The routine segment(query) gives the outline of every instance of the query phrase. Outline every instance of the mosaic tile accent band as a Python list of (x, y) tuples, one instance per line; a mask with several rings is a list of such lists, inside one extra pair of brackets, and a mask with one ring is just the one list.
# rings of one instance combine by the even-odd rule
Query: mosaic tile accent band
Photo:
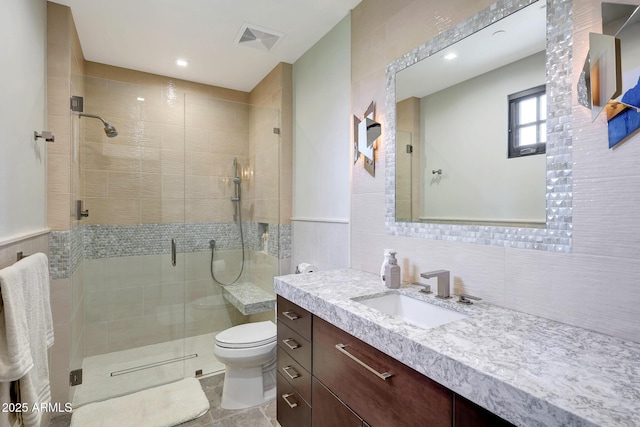
[(397, 222), (395, 218), (395, 167), (396, 73), (458, 41), (494, 22), (534, 2), (534, 0), (501, 0), (462, 23), (440, 34), (431, 40), (389, 64), (386, 71), (386, 127), (384, 134), (386, 166), (385, 185), (385, 227), (387, 234), (430, 239), (571, 253), (572, 241), (572, 118), (571, 114), (572, 74), (572, 0), (547, 0), (547, 44), (546, 57), (548, 106), (547, 127), (548, 131), (547, 152), (546, 228), (538, 228)]
[(51, 279), (60, 279), (70, 277), (72, 273), (71, 268), (71, 240), (69, 231), (53, 231), (50, 233), (49, 248), (50, 248), (49, 263), (50, 275)]
[[(57, 231), (51, 233), (50, 244), (50, 273), (53, 280), (70, 277), (84, 258), (93, 259), (142, 255), (164, 254), (170, 252), (172, 238), (176, 239), (179, 252), (210, 251), (209, 240), (215, 239), (217, 248), (223, 250), (233, 250), (242, 248), (237, 225), (232, 223), (188, 223), (117, 225), (83, 225), (70, 231)], [(263, 249), (262, 231), (268, 231), (269, 236), (278, 236), (277, 240), (269, 237), (267, 249), (269, 255), (280, 259), (291, 258), (291, 225), (267, 224), (244, 222), (242, 226), (245, 245), (245, 249), (259, 251)]]
[[(228, 223), (145, 224), (129, 225), (85, 225), (84, 244), (85, 257), (89, 259), (169, 253), (171, 239), (176, 238), (179, 252), (191, 252), (206, 251), (210, 249), (209, 243), (213, 238), (216, 242), (216, 248), (223, 250), (235, 250), (241, 248), (240, 236), (236, 223)], [(259, 231), (260, 223), (244, 222), (242, 226), (246, 250), (262, 250), (262, 237)], [(275, 239), (269, 239), (268, 253), (275, 257), (282, 256), (283, 251), (278, 251), (279, 240)], [(284, 227), (276, 224), (268, 224), (269, 235), (278, 235), (278, 229)], [(288, 249), (290, 254), (290, 239)]]

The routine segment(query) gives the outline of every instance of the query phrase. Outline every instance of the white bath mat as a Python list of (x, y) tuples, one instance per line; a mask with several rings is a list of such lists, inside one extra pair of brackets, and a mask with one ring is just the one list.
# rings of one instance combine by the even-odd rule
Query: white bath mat
[(175, 426), (203, 415), (209, 410), (209, 402), (198, 380), (194, 378), (188, 378), (180, 381), (149, 389), (128, 395), (82, 406), (73, 412), (70, 427), (138, 427), (142, 426), (155, 427), (166, 427)]

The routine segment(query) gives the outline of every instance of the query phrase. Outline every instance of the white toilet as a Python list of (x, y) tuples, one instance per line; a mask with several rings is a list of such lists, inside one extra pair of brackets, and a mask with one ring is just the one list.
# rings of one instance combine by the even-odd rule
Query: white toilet
[(276, 368), (276, 340), (277, 332), (276, 325), (271, 321), (262, 321), (235, 326), (225, 330), (216, 335), (215, 342), (214, 354), (218, 360), (226, 365), (221, 405), (225, 409), (242, 409), (261, 404), (274, 399), (276, 392), (275, 384)]

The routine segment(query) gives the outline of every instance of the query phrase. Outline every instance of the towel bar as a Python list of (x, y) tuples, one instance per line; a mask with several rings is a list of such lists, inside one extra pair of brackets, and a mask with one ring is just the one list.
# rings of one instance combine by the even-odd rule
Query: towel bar
[(25, 254), (21, 251), (19, 252), (17, 252), (17, 261), (19, 261), (24, 258), (25, 258), (30, 255), (23, 255)]

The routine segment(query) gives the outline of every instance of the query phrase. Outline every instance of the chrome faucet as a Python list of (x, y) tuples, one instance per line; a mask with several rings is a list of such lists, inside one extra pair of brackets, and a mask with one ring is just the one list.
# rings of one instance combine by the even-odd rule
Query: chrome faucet
[(436, 297), (446, 299), (451, 298), (450, 293), (450, 272), (447, 270), (437, 270), (419, 274), (421, 277), (427, 279), (437, 277), (437, 292)]

